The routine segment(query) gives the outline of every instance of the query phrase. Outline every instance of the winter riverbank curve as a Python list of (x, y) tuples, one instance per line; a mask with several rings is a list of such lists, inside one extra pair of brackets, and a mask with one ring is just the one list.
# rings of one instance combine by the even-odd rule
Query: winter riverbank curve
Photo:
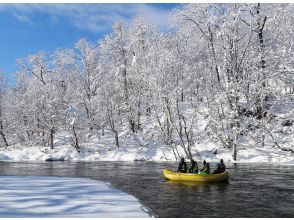
[(51, 177), (27, 176), (0, 176), (0, 217), (30, 217), (92, 217), (125, 217), (129, 218), (138, 217), (143, 218), (152, 217), (149, 210), (145, 207), (134, 197), (117, 189), (111, 188), (109, 183), (89, 179), (79, 178)]

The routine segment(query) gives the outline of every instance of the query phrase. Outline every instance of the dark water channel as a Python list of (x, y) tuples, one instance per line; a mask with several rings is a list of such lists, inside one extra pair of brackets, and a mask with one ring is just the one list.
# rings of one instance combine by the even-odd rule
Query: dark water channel
[(258, 169), (257, 165), (239, 164), (236, 166), (232, 165), (228, 165), (228, 170), (231, 176), (228, 183), (207, 184), (183, 183), (167, 181), (162, 177), (162, 170), (168, 167), (175, 168), (176, 164), (172, 163), (134, 162), (130, 163), (120, 162), (12, 162), (0, 162), (0, 175), (19, 175), (52, 176), (85, 177), (109, 182), (116, 188), (118, 188), (134, 196), (153, 211), (157, 217), (193, 217), (191, 218), (201, 217), (294, 217), (294, 166), (274, 166), (262, 165)]

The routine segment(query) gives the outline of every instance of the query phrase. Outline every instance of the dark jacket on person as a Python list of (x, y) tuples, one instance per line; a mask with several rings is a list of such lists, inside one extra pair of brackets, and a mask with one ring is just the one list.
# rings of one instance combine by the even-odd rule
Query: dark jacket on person
[(181, 158), (181, 160), (179, 164), (177, 172), (178, 171), (179, 172), (186, 173), (188, 168), (187, 169), (187, 164), (184, 160), (184, 158)]
[(210, 171), (210, 164), (208, 162), (204, 162), (203, 165), (203, 169), (202, 167), (201, 172), (206, 173), (208, 173), (209, 175)]
[(198, 166), (197, 162), (192, 159), (191, 160), (191, 167), (189, 169), (189, 173), (198, 173)]
[(221, 159), (220, 163), (217, 164), (217, 168), (216, 169), (213, 173), (213, 174), (217, 174), (225, 172), (226, 168), (226, 167), (222, 160)]

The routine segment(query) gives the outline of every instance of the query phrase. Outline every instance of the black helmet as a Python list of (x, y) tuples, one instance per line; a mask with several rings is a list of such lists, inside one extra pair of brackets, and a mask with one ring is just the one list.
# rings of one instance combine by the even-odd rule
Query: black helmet
[(222, 158), (220, 161), (220, 163), (224, 163)]
[(181, 158), (181, 162), (184, 162), (184, 158)]
[(206, 160), (203, 160), (203, 164), (206, 164)]

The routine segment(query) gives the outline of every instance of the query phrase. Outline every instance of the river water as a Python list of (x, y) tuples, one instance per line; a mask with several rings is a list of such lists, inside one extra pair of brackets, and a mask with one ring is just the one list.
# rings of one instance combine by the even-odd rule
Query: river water
[(113, 187), (120, 189), (138, 198), (143, 204), (151, 209), (157, 217), (171, 217), (175, 218), (184, 217), (189, 217), (193, 218), (202, 217), (288, 217), (294, 217), (294, 166), (286, 166), (260, 165), (259, 167), (255, 164), (239, 164), (235, 166), (232, 163), (227, 165), (230, 178), (228, 183), (203, 184), (174, 182), (165, 180), (162, 175), (163, 168), (176, 168), (178, 164), (172, 163), (134, 162), (126, 163), (128, 162), (0, 162), (0, 175), (19, 175), (52, 176), (85, 177), (110, 182)]

